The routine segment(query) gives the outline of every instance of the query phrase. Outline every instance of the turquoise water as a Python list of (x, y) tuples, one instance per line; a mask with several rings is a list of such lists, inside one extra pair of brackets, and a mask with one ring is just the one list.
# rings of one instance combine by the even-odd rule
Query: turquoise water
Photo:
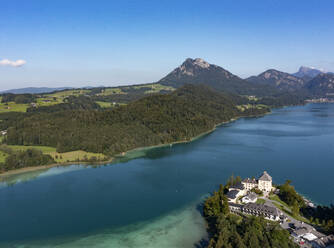
[(334, 104), (311, 104), (304, 106), (276, 109), (272, 114), (259, 118), (242, 119), (220, 127), (214, 132), (191, 143), (177, 145), (134, 152), (131, 156), (142, 156), (139, 158), (96, 168), (76, 165), (32, 172), (7, 178), (0, 186), (0, 247), (194, 247), (195, 243), (206, 235), (203, 221), (198, 210), (200, 203), (204, 197), (232, 174), (244, 177), (260, 175), (263, 170), (267, 170), (272, 176), (275, 183), (281, 183), (290, 178), (297, 190), (317, 203), (326, 204), (334, 203)]

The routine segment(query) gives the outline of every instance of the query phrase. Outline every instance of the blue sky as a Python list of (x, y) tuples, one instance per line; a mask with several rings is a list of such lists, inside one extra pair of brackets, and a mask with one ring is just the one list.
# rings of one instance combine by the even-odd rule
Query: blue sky
[(93, 1), (57, 0), (11, 0), (1, 1), (0, 14), (0, 90), (12, 88), (32, 86), (56, 86), (119, 85), (150, 82), (156, 81), (183, 62), (187, 57), (200, 57), (211, 63), (219, 65), (242, 77), (258, 74), (267, 69), (272, 68), (288, 72), (295, 72), (300, 65), (313, 66), (334, 72), (334, 0), (324, 0), (296, 1), (290, 0), (263, 0), (175, 1), (171, 0), (147, 1), (127, 1), (97, 0)]

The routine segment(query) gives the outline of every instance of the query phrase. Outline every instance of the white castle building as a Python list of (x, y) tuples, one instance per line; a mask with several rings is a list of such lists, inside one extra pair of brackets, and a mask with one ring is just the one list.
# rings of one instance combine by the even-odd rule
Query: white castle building
[(242, 184), (246, 190), (250, 190), (254, 188), (258, 188), (260, 190), (264, 192), (271, 192), (272, 188), (272, 178), (265, 170), (260, 178), (257, 180), (253, 178), (254, 179), (247, 178), (242, 181)]
[(229, 202), (236, 203), (238, 198), (244, 196), (243, 200), (241, 200), (245, 203), (255, 203), (257, 199), (257, 197), (253, 197), (253, 196), (250, 192), (253, 188), (257, 188), (258, 189), (267, 195), (273, 189), (272, 184), (272, 178), (265, 170), (262, 175), (261, 175), (257, 181), (254, 177), (253, 179), (247, 178), (243, 180), (242, 181), (242, 182), (235, 185), (230, 186), (227, 195)]

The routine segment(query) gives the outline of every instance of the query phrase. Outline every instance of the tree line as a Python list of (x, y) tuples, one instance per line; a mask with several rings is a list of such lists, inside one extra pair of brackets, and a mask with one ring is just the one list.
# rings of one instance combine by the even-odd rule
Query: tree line
[(7, 93), (2, 95), (2, 99), (1, 102), (3, 103), (14, 102), (18, 104), (28, 104), (34, 102), (36, 99), (36, 95), (30, 94), (17, 94)]
[(40, 151), (35, 149), (31, 149), (16, 151), (11, 150), (13, 149), (8, 148), (5, 146), (0, 146), (0, 151), (4, 152), (9, 155), (6, 158), (4, 163), (0, 163), (0, 172), (4, 172), (9, 170), (18, 169), (26, 167), (45, 165), (47, 165), (55, 163), (54, 159), (49, 155), (44, 154)]

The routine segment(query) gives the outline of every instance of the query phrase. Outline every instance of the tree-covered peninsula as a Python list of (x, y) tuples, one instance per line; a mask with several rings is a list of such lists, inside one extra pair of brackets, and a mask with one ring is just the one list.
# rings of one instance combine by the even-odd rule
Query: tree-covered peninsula
[(230, 213), (227, 196), (224, 193), (224, 187), (221, 185), (218, 191), (215, 191), (211, 196), (207, 198), (204, 204), (204, 216), (208, 224), (209, 240), (208, 248), (247, 248), (270, 247), (292, 248), (299, 247), (290, 238), (289, 232), (281, 228), (278, 223), (268, 221), (261, 217), (238, 215)]

